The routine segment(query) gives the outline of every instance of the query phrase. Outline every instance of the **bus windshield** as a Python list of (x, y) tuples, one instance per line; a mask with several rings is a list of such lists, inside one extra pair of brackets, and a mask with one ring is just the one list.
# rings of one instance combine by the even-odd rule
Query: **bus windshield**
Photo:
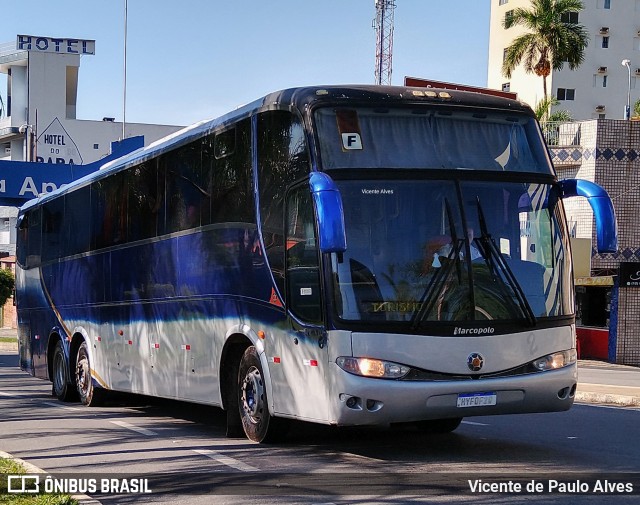
[(520, 321), (533, 325), (541, 318), (573, 314), (572, 287), (562, 205), (551, 185), (534, 183), (432, 180), (377, 179), (373, 180), (336, 180), (343, 198), (347, 243), (346, 253), (333, 255), (332, 266), (338, 315), (342, 320), (379, 323), (385, 321), (406, 322), (417, 328), (423, 323), (484, 320)]
[(461, 109), (424, 107), (420, 108), (322, 108), (314, 112), (324, 170), (347, 168), (360, 169), (384, 167), (388, 169), (458, 169), (515, 172), (533, 172), (551, 174), (553, 170), (546, 154), (535, 119), (527, 115), (495, 111), (478, 112)]

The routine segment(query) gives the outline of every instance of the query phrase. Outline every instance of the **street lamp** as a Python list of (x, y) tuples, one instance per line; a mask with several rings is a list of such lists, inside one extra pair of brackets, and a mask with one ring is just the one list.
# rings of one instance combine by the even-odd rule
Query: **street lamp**
[(625, 108), (625, 112), (624, 119), (626, 120), (630, 120), (630, 100), (631, 80), (631, 76), (630, 59), (625, 59), (621, 61), (622, 66), (627, 67), (628, 71), (628, 86), (627, 103)]
[(25, 135), (25, 153), (24, 160), (28, 162), (33, 161), (32, 145), (33, 125), (27, 124), (23, 124), (18, 128), (19, 133)]

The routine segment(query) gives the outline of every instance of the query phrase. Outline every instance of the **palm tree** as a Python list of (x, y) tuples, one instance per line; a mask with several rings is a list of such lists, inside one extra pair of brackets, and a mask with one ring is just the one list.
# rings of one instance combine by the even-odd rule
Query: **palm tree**
[(552, 107), (560, 104), (556, 97), (551, 96), (541, 100), (535, 105), (534, 110), (535, 115), (539, 122), (545, 139), (548, 145), (558, 145), (560, 141), (561, 129), (560, 123), (572, 122), (573, 120), (570, 112), (566, 110), (556, 110), (552, 112)]
[(556, 110), (552, 112), (552, 107), (556, 106), (560, 103), (556, 97), (551, 96), (543, 99), (536, 103), (534, 110), (535, 115), (539, 122), (542, 124), (550, 122), (568, 122), (573, 120), (570, 112), (566, 110)]
[(571, 22), (570, 15), (585, 8), (581, 0), (531, 0), (531, 9), (517, 8), (503, 20), (503, 25), (505, 29), (518, 25), (525, 27), (529, 32), (515, 38), (510, 46), (506, 48), (502, 69), (503, 76), (510, 78), (514, 69), (524, 60), (524, 68), (527, 73), (534, 73), (543, 78), (544, 99), (547, 100), (547, 78), (552, 70), (560, 70), (566, 62), (571, 70), (578, 68), (584, 59), (584, 53), (588, 43), (588, 33), (582, 24)]

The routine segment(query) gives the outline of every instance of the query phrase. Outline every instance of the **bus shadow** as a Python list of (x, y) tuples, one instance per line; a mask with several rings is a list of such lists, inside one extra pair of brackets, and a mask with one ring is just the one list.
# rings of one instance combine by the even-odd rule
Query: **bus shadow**
[[(444, 469), (452, 469), (457, 465), (482, 460), (486, 468), (503, 468), (506, 460), (515, 468), (533, 467), (544, 472), (548, 462), (556, 460), (558, 455), (550, 447), (492, 432), (479, 436), (474, 433), (475, 427), (463, 424), (455, 432), (446, 434), (427, 433), (409, 425), (370, 427), (336, 427), (298, 421), (292, 421), (286, 434), (274, 443), (248, 445), (255, 454), (267, 451), (273, 455), (278, 453), (288, 454), (294, 447), (298, 456), (321, 456), (337, 463), (344, 462), (342, 458), (345, 453), (355, 457), (367, 458), (367, 465), (371, 470), (379, 464), (381, 469), (390, 462), (414, 463), (418, 464), (431, 463), (438, 464)], [(131, 409), (143, 416), (164, 416), (192, 422), (190, 429), (192, 436), (206, 436), (214, 441), (224, 436), (226, 428), (226, 413), (220, 408), (177, 401), (128, 395), (121, 395), (117, 399), (117, 404)], [(572, 461), (576, 470), (589, 469), (585, 461)]]

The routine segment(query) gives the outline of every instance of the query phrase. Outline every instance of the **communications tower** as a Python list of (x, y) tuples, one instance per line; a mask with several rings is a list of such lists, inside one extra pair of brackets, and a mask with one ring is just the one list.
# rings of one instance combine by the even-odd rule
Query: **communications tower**
[(393, 39), (395, 0), (374, 0), (376, 11), (376, 17), (374, 21), (374, 27), (376, 31), (376, 55), (375, 78), (375, 84), (382, 85), (390, 85), (392, 72), (392, 59)]

